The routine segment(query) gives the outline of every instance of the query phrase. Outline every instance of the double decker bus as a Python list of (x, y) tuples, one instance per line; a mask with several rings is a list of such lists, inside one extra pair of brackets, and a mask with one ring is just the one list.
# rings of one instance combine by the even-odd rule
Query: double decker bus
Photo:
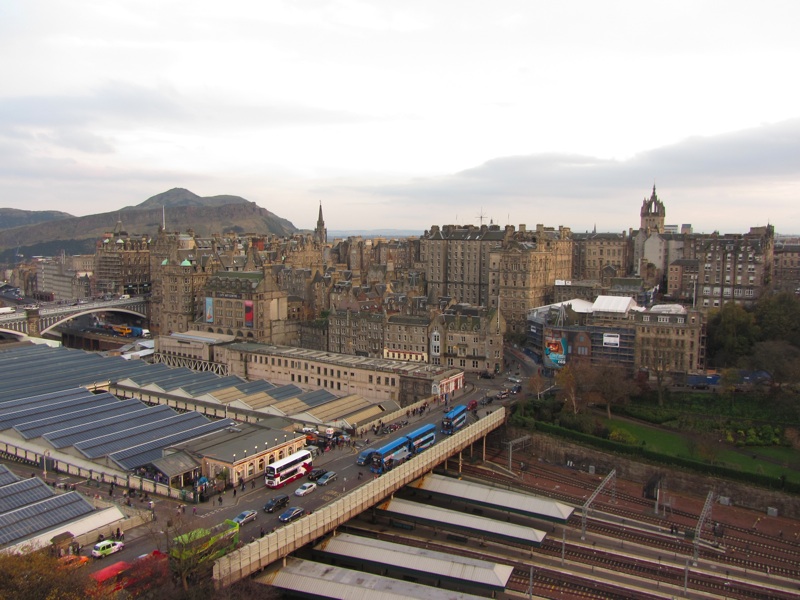
[(235, 549), (239, 541), (239, 524), (233, 520), (228, 519), (208, 529), (204, 528), (199, 528), (177, 537), (173, 541), (173, 545), (170, 551), (170, 555), (173, 559), (181, 561), (190, 560), (197, 563), (218, 558)]
[(371, 471), (377, 474), (381, 474), (390, 470), (396, 465), (402, 463), (410, 454), (408, 436), (403, 436), (388, 443), (373, 453)]
[(128, 574), (132, 566), (131, 563), (124, 561), (118, 561), (95, 572), (89, 575), (96, 583), (96, 592), (98, 598), (110, 595), (127, 587)]
[(311, 470), (312, 466), (312, 454), (307, 450), (301, 450), (267, 466), (265, 472), (265, 483), (267, 487), (277, 489), (296, 479), (301, 477)]
[(445, 414), (442, 421), (441, 432), (446, 435), (452, 435), (466, 424), (468, 413), (467, 409), (465, 405), (458, 405)]
[(429, 424), (419, 428), (407, 436), (409, 450), (411, 454), (416, 454), (431, 446), (435, 443), (436, 426), (433, 424)]

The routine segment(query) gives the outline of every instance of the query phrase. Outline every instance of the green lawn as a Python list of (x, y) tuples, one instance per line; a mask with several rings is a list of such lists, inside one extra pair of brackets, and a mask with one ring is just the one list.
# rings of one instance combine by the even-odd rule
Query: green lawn
[[(784, 475), (791, 481), (800, 483), (800, 452), (789, 448), (775, 446), (769, 447), (751, 447), (737, 448), (721, 443), (713, 443), (709, 445), (715, 463), (746, 472), (776, 476)], [(661, 429), (648, 425), (627, 420), (611, 419), (603, 419), (607, 426), (612, 431), (618, 429), (625, 430), (635, 437), (640, 445), (644, 441), (644, 447), (649, 450), (672, 456), (702, 460), (696, 448), (692, 453), (692, 443), (689, 438), (678, 432)]]

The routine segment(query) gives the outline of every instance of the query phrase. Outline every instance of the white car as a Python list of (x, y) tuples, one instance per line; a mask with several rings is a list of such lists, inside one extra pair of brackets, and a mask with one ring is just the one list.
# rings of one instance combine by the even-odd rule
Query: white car
[(125, 548), (124, 543), (119, 541), (106, 540), (96, 543), (91, 552), (92, 557), (99, 559), (122, 550)]
[(296, 496), (304, 496), (311, 493), (316, 489), (317, 485), (311, 482), (308, 482), (303, 484), (294, 492)]

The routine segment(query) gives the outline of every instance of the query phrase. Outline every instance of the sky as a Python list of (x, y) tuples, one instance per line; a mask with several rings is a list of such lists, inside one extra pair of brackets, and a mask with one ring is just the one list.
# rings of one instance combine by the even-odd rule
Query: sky
[(135, 205), (170, 188), (183, 187), (201, 196), (239, 195), (305, 229), (314, 228), (321, 202), (328, 230), (391, 228), (422, 231), (435, 224), (564, 225), (576, 230), (620, 231), (639, 227), (639, 210), (655, 184), (669, 224), (691, 224), (696, 232), (741, 232), (770, 222), (779, 234), (800, 233), (800, 35), (800, 1), (574, 1), (370, 0), (247, 1), (27, 0), (0, 3), (0, 207), (93, 214)]

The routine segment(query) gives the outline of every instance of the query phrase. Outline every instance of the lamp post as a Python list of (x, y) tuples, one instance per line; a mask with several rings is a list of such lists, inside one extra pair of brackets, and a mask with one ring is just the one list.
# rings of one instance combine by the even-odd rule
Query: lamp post
[(235, 472), (236, 453), (233, 453), (233, 462), (232, 462), (230, 478), (232, 484), (235, 486)]

